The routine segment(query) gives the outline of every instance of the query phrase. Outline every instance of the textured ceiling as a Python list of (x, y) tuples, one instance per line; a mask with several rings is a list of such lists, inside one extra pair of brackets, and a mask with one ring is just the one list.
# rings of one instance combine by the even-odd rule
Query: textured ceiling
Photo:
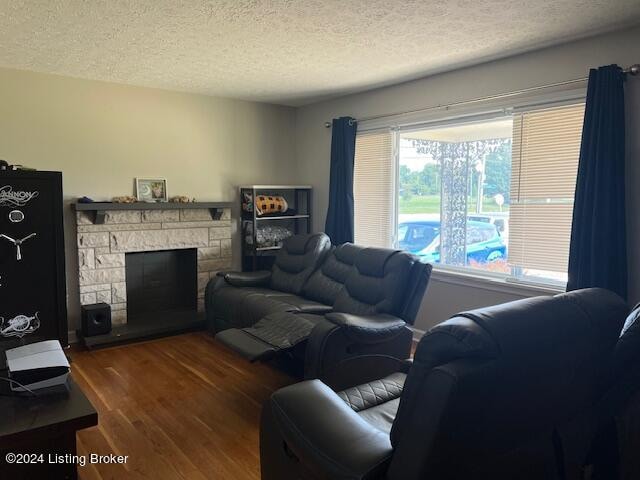
[(471, 64), (640, 22), (640, 0), (217, 0), (1, 0), (0, 5), (0, 66), (115, 82), (294, 105), (407, 80), (462, 65)]

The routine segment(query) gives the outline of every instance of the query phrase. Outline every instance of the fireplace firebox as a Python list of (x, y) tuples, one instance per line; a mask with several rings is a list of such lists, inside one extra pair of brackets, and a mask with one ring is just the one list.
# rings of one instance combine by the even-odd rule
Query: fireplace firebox
[(138, 321), (147, 321), (151, 317), (179, 316), (184, 312), (197, 312), (197, 249), (177, 249), (173, 250), (127, 253), (125, 257), (127, 302), (127, 313), (129, 324)]

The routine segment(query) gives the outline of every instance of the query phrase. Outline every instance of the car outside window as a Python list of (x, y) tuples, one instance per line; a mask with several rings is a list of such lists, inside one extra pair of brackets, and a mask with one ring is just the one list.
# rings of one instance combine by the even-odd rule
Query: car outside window
[(486, 227), (485, 227), (481, 229), (481, 236), (482, 240), (480, 241), (490, 241), (496, 238), (497, 236), (495, 227), (493, 225)]
[(479, 227), (475, 226), (470, 226), (472, 227), (467, 227), (467, 238), (466, 242), (467, 246), (482, 242), (483, 240), (483, 236), (482, 231)]

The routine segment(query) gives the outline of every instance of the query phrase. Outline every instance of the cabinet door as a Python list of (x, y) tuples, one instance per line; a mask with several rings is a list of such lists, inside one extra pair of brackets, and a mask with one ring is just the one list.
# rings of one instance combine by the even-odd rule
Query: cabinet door
[(10, 172), (0, 175), (0, 315), (0, 342), (14, 344), (51, 339), (60, 339), (66, 343), (66, 332), (61, 332), (61, 327), (66, 324), (66, 317), (64, 278), (64, 264), (61, 209), (61, 175), (50, 172)]

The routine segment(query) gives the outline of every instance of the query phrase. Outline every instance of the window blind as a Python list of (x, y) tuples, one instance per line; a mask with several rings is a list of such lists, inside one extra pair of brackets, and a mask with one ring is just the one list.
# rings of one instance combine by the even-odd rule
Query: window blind
[(391, 130), (366, 132), (357, 134), (354, 163), (354, 215), (355, 243), (362, 245), (380, 247), (391, 247), (393, 240), (395, 204), (395, 167), (393, 155), (393, 140)]
[(510, 193), (511, 198), (509, 232), (508, 259), (512, 266), (521, 268), (566, 273), (567, 270), (573, 205), (585, 104), (577, 104), (514, 114), (513, 128), (512, 171)]

